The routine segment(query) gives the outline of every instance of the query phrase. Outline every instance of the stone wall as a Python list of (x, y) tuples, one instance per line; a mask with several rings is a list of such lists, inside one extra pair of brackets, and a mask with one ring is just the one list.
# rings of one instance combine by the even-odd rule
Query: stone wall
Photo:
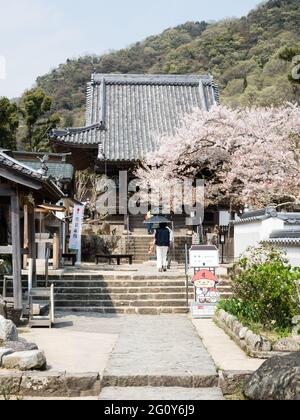
[(241, 324), (237, 318), (229, 314), (223, 310), (220, 310), (216, 312), (214, 319), (215, 323), (227, 333), (250, 357), (262, 359), (266, 359), (291, 352), (295, 352), (300, 351), (300, 336), (283, 338), (275, 343), (273, 343), (261, 335), (256, 334), (248, 328)]

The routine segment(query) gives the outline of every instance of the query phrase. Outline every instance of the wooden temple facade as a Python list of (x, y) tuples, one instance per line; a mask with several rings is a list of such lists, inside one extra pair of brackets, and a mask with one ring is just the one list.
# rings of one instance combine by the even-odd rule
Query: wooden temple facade
[[(55, 178), (47, 173), (47, 169), (44, 163), (38, 162), (40, 169), (35, 169), (21, 161), (14, 158), (12, 152), (0, 150), (0, 256), (11, 256), (12, 260), (14, 299), (14, 303), (15, 309), (22, 309), (22, 268), (26, 269), (29, 258), (35, 263), (38, 259), (39, 246), (41, 242), (37, 233), (41, 227), (40, 220), (44, 220), (44, 216), (54, 215), (53, 210), (58, 211), (61, 209), (55, 205), (66, 196), (61, 186), (59, 186)], [(56, 260), (55, 264), (59, 266), (60, 256), (60, 245), (58, 234), (54, 234), (51, 240), (53, 247), (53, 259)], [(33, 274), (36, 274), (36, 268), (34, 265)]]

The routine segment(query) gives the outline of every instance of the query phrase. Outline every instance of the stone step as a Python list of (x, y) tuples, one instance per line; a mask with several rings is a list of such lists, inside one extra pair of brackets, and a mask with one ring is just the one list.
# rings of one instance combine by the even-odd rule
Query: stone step
[(163, 301), (157, 300), (137, 300), (111, 301), (90, 299), (90, 300), (69, 300), (56, 300), (55, 305), (56, 308), (65, 307), (63, 308), (72, 307), (88, 307), (119, 308), (127, 307), (130, 308), (142, 308), (155, 307), (159, 308), (164, 307), (176, 308), (181, 307), (186, 307), (186, 299), (178, 300), (167, 300)]
[[(110, 287), (72, 287), (64, 286), (62, 287), (55, 287), (55, 293), (58, 294), (67, 293), (65, 294), (76, 293), (81, 295), (86, 293), (103, 294), (129, 294), (127, 295), (136, 294), (171, 294), (182, 293), (186, 291), (186, 287), (138, 287), (132, 288)], [(189, 292), (192, 293), (194, 289), (193, 287), (189, 287)], [(10, 287), (6, 291), (12, 292), (14, 288)], [(28, 288), (23, 288), (24, 293)]]
[[(85, 293), (96, 293), (119, 294), (162, 294), (168, 294), (181, 293), (186, 290), (185, 288), (171, 287), (147, 287), (125, 288), (118, 288), (120, 287), (112, 288), (106, 288), (108, 287), (101, 288), (97, 287), (93, 288), (80, 287), (76, 288), (68, 287), (59, 287), (55, 288), (55, 293), (75, 293), (80, 294)], [(193, 287), (189, 287), (189, 292), (192, 293), (193, 291)]]
[[(161, 281), (155, 280), (153, 281), (121, 281), (123, 282), (115, 281), (109, 281), (105, 282), (101, 281), (97, 282), (85, 281), (49, 281), (49, 285), (53, 283), (56, 288), (63, 288), (67, 287), (74, 288), (101, 288), (105, 289), (110, 288), (141, 288), (150, 287), (154, 288), (163, 287), (170, 287), (179, 288), (187, 286), (185, 281)], [(27, 288), (27, 284), (23, 282), (22, 286), (25, 290)], [(46, 283), (38, 283), (39, 287), (44, 287)], [(12, 288), (12, 284), (8, 284), (6, 289)]]
[[(69, 293), (60, 293), (56, 292), (55, 297), (56, 302), (60, 301), (71, 300), (69, 301), (78, 300), (87, 301), (87, 300), (119, 302), (117, 301), (146, 301), (150, 300), (161, 301), (178, 300), (182, 300), (186, 299), (186, 293), (170, 294), (163, 294), (159, 293), (151, 294), (111, 294), (87, 292), (83, 294)], [(192, 292), (189, 296), (190, 299), (194, 298)]]
[(152, 307), (148, 308), (148, 307), (141, 308), (127, 307), (128, 308), (120, 307), (122, 308), (115, 307), (111, 308), (105, 307), (78, 307), (74, 306), (72, 307), (66, 307), (56, 308), (56, 312), (59, 313), (71, 312), (76, 313), (94, 313), (108, 315), (161, 315), (175, 314), (180, 315), (186, 314), (190, 311), (186, 307), (178, 308), (158, 308)]
[[(225, 400), (221, 388), (192, 388), (170, 387), (128, 387), (124, 388), (118, 387), (106, 387), (108, 388), (103, 388), (100, 394), (99, 400), (108, 401), (182, 401), (210, 401)], [(190, 412), (187, 411), (187, 417)]]

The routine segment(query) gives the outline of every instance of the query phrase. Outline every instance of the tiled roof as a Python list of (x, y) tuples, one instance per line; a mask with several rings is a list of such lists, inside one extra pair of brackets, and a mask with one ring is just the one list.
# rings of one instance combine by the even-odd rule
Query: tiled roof
[(262, 209), (250, 211), (246, 212), (240, 216), (240, 218), (234, 221), (233, 224), (236, 225), (251, 223), (252, 223), (265, 220), (271, 217), (277, 217), (277, 213), (275, 209), (271, 208), (264, 208), (266, 209)]
[(269, 239), (265, 240), (265, 242), (271, 244), (276, 245), (300, 245), (300, 229), (285, 229), (281, 230), (276, 230), (271, 233)]
[(271, 245), (296, 245), (300, 246), (300, 238), (272, 238), (274, 239), (269, 239), (264, 241), (264, 243), (267, 243)]
[[(70, 164), (57, 162), (53, 162), (49, 161), (51, 162), (47, 162), (48, 171), (48, 175), (54, 178), (61, 178), (63, 179), (72, 181), (74, 174), (74, 167)], [(36, 171), (39, 169), (41, 165), (39, 161), (24, 161), (20, 160), (20, 162), (25, 164)]]
[(43, 179), (43, 175), (32, 168), (8, 155), (3, 151), (0, 151), (0, 164), (7, 168), (18, 172), (31, 178), (41, 180)]
[(190, 113), (196, 108), (207, 110), (219, 102), (219, 92), (211, 76), (205, 76), (189, 75), (185, 76), (167, 75), (121, 75), (95, 74), (88, 86), (86, 117), (86, 127), (77, 129), (55, 130), (51, 133), (53, 143), (81, 147), (95, 147), (104, 152), (105, 158), (112, 161), (136, 161), (142, 159), (147, 153), (155, 150), (158, 146), (158, 138), (162, 135), (173, 135), (180, 126), (184, 115)]
[(300, 224), (300, 213), (278, 213), (278, 218), (284, 220), (285, 224), (296, 225)]
[(300, 240), (300, 229), (285, 229), (283, 230), (279, 230), (273, 231), (270, 235), (270, 239), (291, 239), (291, 238), (295, 239), (295, 238)]
[(37, 181), (45, 185), (50, 188), (52, 192), (53, 192), (59, 197), (64, 197), (65, 195), (54, 181), (51, 176), (45, 176), (41, 173), (27, 165), (13, 158), (7, 154), (2, 150), (0, 150), (0, 166), (1, 166), (8, 170), (23, 176), (28, 179), (32, 179)]

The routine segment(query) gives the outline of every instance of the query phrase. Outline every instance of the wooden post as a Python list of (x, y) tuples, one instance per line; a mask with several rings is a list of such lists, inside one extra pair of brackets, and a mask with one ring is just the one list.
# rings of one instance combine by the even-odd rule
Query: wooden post
[(17, 193), (11, 197), (11, 219), (12, 233), (12, 237), (13, 259), (12, 257), (13, 265), (13, 285), (14, 301), (14, 305), (15, 309), (23, 309), (22, 300), (22, 284), (21, 261), (21, 249), (20, 226), (20, 206), (18, 193)]
[(35, 216), (34, 207), (30, 205), (28, 216), (28, 221), (29, 243), (29, 258), (32, 259), (32, 284), (33, 288), (37, 288), (37, 284), (36, 263), (36, 242), (35, 221)]
[[(24, 205), (24, 244), (23, 246), (24, 250), (28, 250), (29, 248), (29, 221), (28, 208), (28, 204)], [(26, 269), (28, 264), (28, 255), (24, 255), (23, 258), (23, 268)]]
[(60, 268), (60, 239), (58, 235), (56, 234), (54, 234), (53, 241), (53, 270), (56, 270)]

